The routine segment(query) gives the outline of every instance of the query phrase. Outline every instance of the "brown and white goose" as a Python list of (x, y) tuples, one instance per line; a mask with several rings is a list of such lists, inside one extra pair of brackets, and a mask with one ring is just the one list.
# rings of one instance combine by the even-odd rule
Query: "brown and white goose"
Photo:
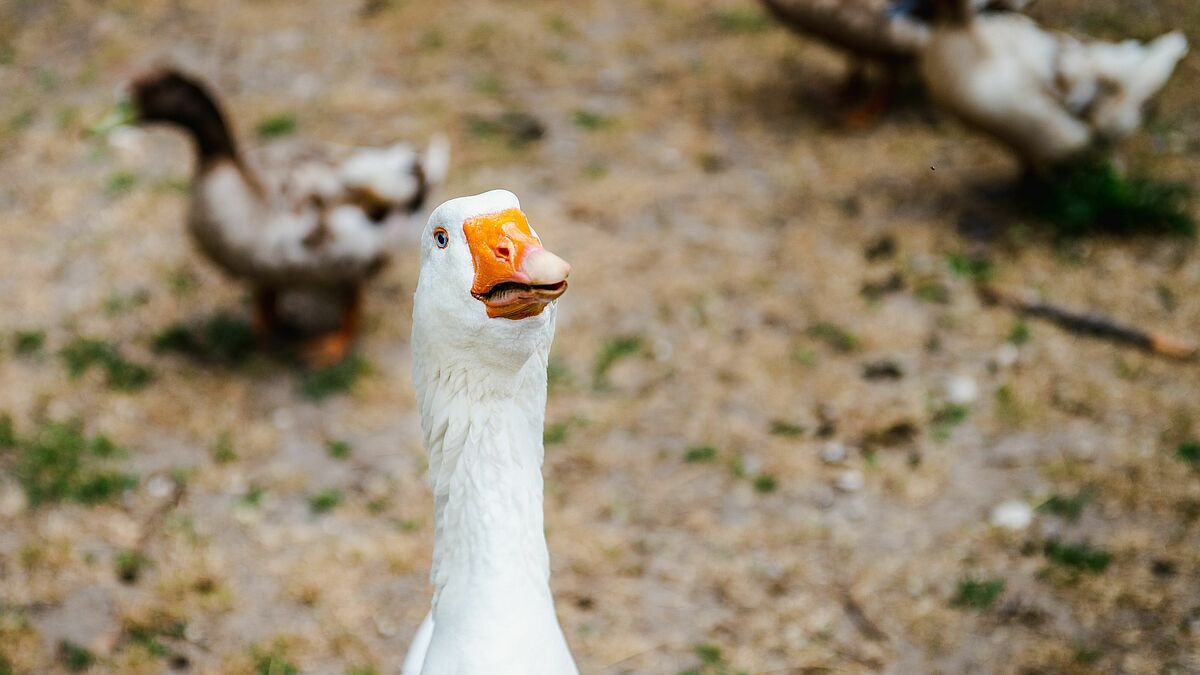
[(282, 328), (281, 300), (296, 297), (338, 306), (337, 328), (307, 339), (300, 352), (311, 365), (327, 365), (343, 359), (359, 327), (362, 285), (385, 265), (395, 228), (422, 209), (431, 190), (445, 178), (449, 159), (448, 142), (439, 135), (422, 154), (405, 143), (379, 148), (357, 148), (325, 143), (285, 141), (243, 153), (215, 97), (199, 80), (173, 69), (159, 69), (135, 79), (130, 88), (136, 119), (143, 124), (165, 123), (179, 127), (190, 136), (197, 154), (187, 221), (189, 231), (202, 252), (223, 271), (251, 286), (255, 297), (254, 324), (263, 336), (275, 336)]

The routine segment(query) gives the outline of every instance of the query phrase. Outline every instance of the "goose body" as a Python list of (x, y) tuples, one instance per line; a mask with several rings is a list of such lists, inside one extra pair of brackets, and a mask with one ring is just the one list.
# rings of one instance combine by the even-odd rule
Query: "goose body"
[(1186, 39), (1178, 32), (1166, 34), (1144, 45), (1131, 40), (1118, 43), (1086, 42), (1061, 33), (1047, 31), (1025, 16), (1011, 14), (975, 15), (970, 12), (952, 12), (939, 18), (920, 56), (921, 75), (935, 102), (964, 122), (1007, 145), (1028, 165), (1039, 166), (1067, 160), (1102, 142), (1118, 141), (1137, 130), (1142, 121), (1142, 110), (1147, 101), (1164, 86), (1177, 63), (1187, 52)]
[(437, 136), (423, 153), (404, 143), (381, 148), (359, 148), (309, 141), (289, 140), (242, 152), (215, 97), (195, 78), (170, 69), (148, 73), (130, 85), (139, 122), (172, 124), (189, 134), (196, 149), (196, 164), (191, 183), (187, 225), (192, 238), (208, 259), (230, 276), (251, 285), (255, 292), (255, 326), (265, 333), (277, 332), (282, 322), (278, 304), (284, 295), (340, 304), (341, 320), (335, 332), (313, 339), (307, 354), (319, 366), (341, 359), (357, 326), (360, 287), (386, 264), (397, 227), (422, 208), (430, 191), (444, 178), (448, 165), (448, 143)]
[(434, 211), (422, 236), (421, 270), (414, 298), (412, 346), (414, 383), (429, 460), (429, 476), (435, 501), (435, 543), (431, 580), (434, 587), (432, 610), (418, 631), (402, 671), (405, 675), (574, 675), (577, 671), (556, 616), (549, 584), (549, 563), (543, 523), (542, 440), (546, 393), (546, 367), (555, 324), (555, 300), (565, 291), (569, 265), (543, 248), (512, 193), (500, 190), (449, 201)]
[[(856, 57), (894, 64), (911, 61), (929, 39), (930, 0), (760, 0), (776, 18), (795, 31), (821, 40)], [(971, 0), (973, 8), (1020, 11), (1033, 0)]]

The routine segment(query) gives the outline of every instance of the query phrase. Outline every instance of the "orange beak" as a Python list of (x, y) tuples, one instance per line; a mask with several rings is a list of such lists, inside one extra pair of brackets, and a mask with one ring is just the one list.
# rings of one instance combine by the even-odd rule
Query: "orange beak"
[(546, 306), (565, 292), (570, 269), (568, 263), (542, 247), (540, 240), (533, 233), (523, 212), (518, 209), (508, 209), (500, 212), (472, 217), (463, 222), (464, 231), (473, 259), (475, 273), (471, 294), (486, 305), (489, 317), (519, 320), (540, 314)]

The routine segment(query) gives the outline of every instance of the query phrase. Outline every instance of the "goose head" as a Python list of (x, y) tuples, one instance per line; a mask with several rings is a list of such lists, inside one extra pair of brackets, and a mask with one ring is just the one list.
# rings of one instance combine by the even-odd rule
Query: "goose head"
[(202, 158), (235, 154), (234, 143), (223, 114), (212, 93), (198, 80), (171, 68), (162, 68), (143, 74), (129, 84), (129, 95), (136, 122), (144, 124), (173, 124), (183, 128), (193, 136)]
[(521, 209), (517, 197), (507, 190), (495, 190), (481, 194), (447, 201), (433, 211), (422, 235), (420, 273), (414, 300), (414, 347), (433, 348), (445, 354), (468, 355), (477, 363), (508, 364), (519, 368), (540, 348), (548, 349), (554, 326), (555, 301), (566, 291), (570, 265), (546, 249)]

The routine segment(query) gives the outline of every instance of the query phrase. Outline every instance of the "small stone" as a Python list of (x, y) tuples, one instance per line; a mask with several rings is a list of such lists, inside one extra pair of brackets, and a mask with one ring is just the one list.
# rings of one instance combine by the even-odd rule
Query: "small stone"
[(948, 402), (957, 405), (966, 405), (975, 402), (978, 397), (978, 386), (973, 377), (959, 374), (952, 377), (946, 382), (944, 394)]
[(854, 469), (850, 469), (840, 473), (835, 481), (835, 486), (838, 490), (849, 493), (856, 492), (864, 487), (865, 483), (865, 477), (862, 472)]
[(156, 499), (161, 499), (171, 495), (175, 488), (175, 481), (168, 476), (161, 474), (156, 474), (147, 481), (146, 488), (147, 493), (152, 497)]
[(993, 526), (1014, 531), (1022, 531), (1029, 527), (1033, 518), (1033, 508), (1027, 503), (1021, 500), (1009, 500), (998, 505), (992, 510), (990, 521)]
[(0, 518), (10, 519), (20, 515), (25, 511), (28, 505), (28, 501), (24, 493), (20, 488), (13, 484), (5, 484), (0, 487)]
[(823, 462), (830, 464), (837, 464), (845, 461), (848, 454), (847, 448), (844, 443), (835, 440), (827, 442), (822, 448), (820, 455)]
[(1005, 369), (1010, 368), (1016, 364), (1020, 356), (1019, 348), (1014, 344), (1010, 342), (1006, 342), (996, 349), (993, 360), (997, 368)]
[(136, 127), (123, 125), (111, 130), (107, 136), (107, 142), (110, 148), (124, 160), (132, 162), (140, 161), (146, 155), (144, 140), (145, 132)]

